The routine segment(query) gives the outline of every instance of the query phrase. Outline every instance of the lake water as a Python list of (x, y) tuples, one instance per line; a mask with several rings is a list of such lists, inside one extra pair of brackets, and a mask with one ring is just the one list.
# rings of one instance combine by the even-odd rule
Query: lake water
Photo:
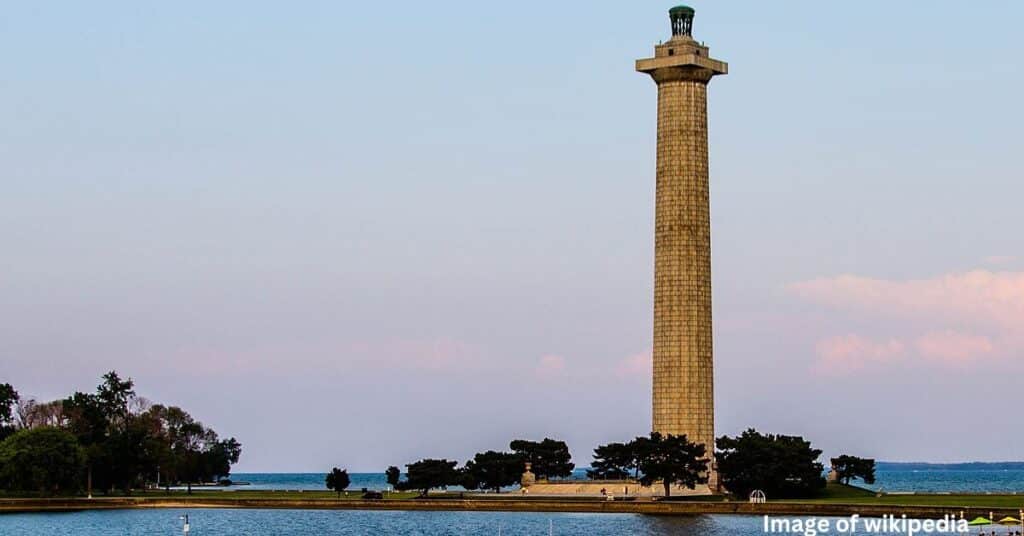
[[(880, 463), (876, 475), (876, 484), (868, 485), (858, 482), (853, 483), (870, 488), (888, 491), (917, 492), (961, 492), (1024, 493), (1024, 469), (1017, 468), (1005, 469), (974, 468), (967, 470), (950, 469), (942, 467), (909, 469), (901, 465)], [(251, 483), (244, 486), (234, 486), (233, 489), (288, 490), (324, 490), (324, 473), (238, 473), (232, 475), (232, 480)], [(384, 473), (351, 473), (351, 491), (363, 488), (376, 489), (387, 489)], [(578, 470), (575, 477), (584, 478), (585, 474)]]
[[(73, 535), (77, 536), (142, 535), (181, 535), (182, 531), (181, 515), (188, 512), (191, 524), (191, 536), (276, 535), (468, 535), (585, 535), (589, 536), (656, 535), (734, 536), (763, 534), (761, 516), (649, 516), (618, 514), (447, 512), (255, 510), (157, 510), (90, 512), (0, 515), (0, 534), (11, 536)], [(861, 536), (866, 532), (853, 532)]]
[[(672, 534), (710, 536), (762, 535), (762, 518), (747, 516), (703, 516), (669, 517), (614, 514), (358, 511), (156, 509), (91, 512), (0, 515), (0, 536), (82, 535), (182, 535), (179, 516), (188, 513), (193, 535), (373, 535), (382, 534), (411, 535), (543, 535), (550, 534), (621, 535), (655, 535)], [(891, 491), (941, 492), (950, 491), (1024, 493), (1024, 470), (1017, 468), (986, 467), (968, 470), (943, 468), (915, 468), (879, 464), (876, 487)], [(324, 490), (323, 473), (237, 473), (232, 479), (251, 483), (234, 489)], [(351, 489), (386, 487), (384, 475), (376, 473), (353, 473)]]

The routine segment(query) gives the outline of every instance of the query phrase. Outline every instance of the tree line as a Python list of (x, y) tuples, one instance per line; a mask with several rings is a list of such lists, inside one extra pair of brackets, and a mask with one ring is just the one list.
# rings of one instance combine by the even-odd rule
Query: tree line
[(29, 492), (49, 495), (98, 490), (108, 494), (119, 490), (128, 494), (134, 489), (160, 485), (165, 487), (186, 485), (190, 494), (194, 483), (214, 482), (229, 477), (231, 467), (240, 457), (241, 445), (235, 438), (221, 439), (214, 430), (205, 426), (179, 407), (154, 404), (136, 395), (133, 380), (121, 378), (114, 370), (103, 376), (94, 393), (76, 392), (65, 398), (47, 402), (22, 398), (10, 384), (0, 384), (0, 489), (12, 492)]
[[(745, 498), (754, 490), (760, 490), (772, 498), (808, 498), (820, 494), (826, 486), (823, 464), (818, 461), (822, 453), (802, 437), (777, 434), (762, 434), (752, 428), (735, 437), (723, 436), (716, 440), (715, 465), (723, 487), (736, 497)], [(666, 496), (670, 495), (670, 484), (676, 484), (693, 490), (697, 484), (706, 484), (709, 459), (705, 446), (688, 441), (685, 435), (660, 437), (656, 432), (649, 437), (639, 437), (627, 443), (610, 443), (596, 448), (588, 477), (596, 479), (613, 479), (636, 478), (645, 486), (659, 481), (664, 487)], [(843, 455), (830, 461), (840, 480), (848, 485), (852, 478), (859, 478), (868, 484), (874, 483), (875, 460)]]
[[(427, 458), (405, 465), (406, 469), (404, 473), (396, 466), (389, 466), (385, 472), (387, 483), (397, 491), (417, 491), (424, 497), (431, 490), (459, 486), (469, 490), (490, 490), (497, 491), (520, 482), (526, 462), (531, 463), (531, 470), (539, 480), (570, 477), (575, 468), (568, 446), (564, 441), (546, 438), (541, 441), (513, 440), (509, 445), (509, 451), (489, 451), (478, 453), (460, 467), (458, 461)], [(339, 493), (348, 487), (350, 480), (346, 470), (335, 468), (326, 477), (325, 483), (328, 488)]]
[[(723, 436), (717, 439), (713, 457), (722, 485), (734, 496), (745, 498), (754, 490), (760, 490), (773, 498), (808, 498), (819, 494), (826, 486), (823, 464), (818, 461), (823, 452), (801, 437), (760, 433), (752, 428), (735, 437)], [(567, 444), (563, 441), (546, 438), (540, 442), (517, 440), (510, 443), (510, 452), (487, 451), (479, 453), (459, 467), (457, 461), (445, 459), (423, 459), (406, 465), (404, 474), (397, 466), (389, 466), (385, 473), (388, 484), (398, 491), (415, 490), (425, 497), (430, 490), (459, 486), (469, 490), (483, 489), (497, 491), (520, 482), (527, 461), (538, 480), (569, 477), (575, 468)], [(691, 442), (686, 435), (662, 434), (656, 432), (625, 442), (614, 442), (594, 448), (593, 462), (585, 475), (592, 480), (636, 480), (646, 486), (661, 485), (667, 498), (675, 485), (691, 489), (707, 483), (711, 456), (704, 445)], [(844, 455), (830, 460), (839, 480), (846, 483), (857, 477), (869, 484), (874, 483), (875, 460)], [(335, 468), (327, 475), (326, 486), (340, 493), (349, 486), (350, 480), (346, 471)]]

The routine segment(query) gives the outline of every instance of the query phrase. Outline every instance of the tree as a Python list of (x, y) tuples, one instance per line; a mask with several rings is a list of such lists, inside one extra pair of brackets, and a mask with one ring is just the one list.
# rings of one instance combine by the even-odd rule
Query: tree
[(571, 461), (571, 455), (567, 445), (564, 441), (558, 441), (546, 437), (543, 441), (539, 442), (524, 440), (515, 440), (510, 443), (510, 449), (515, 453), (521, 456), (523, 461), (532, 463), (532, 472), (536, 474), (537, 478), (567, 477), (571, 475), (575, 466)]
[(859, 478), (867, 484), (875, 484), (875, 460), (846, 455), (842, 455), (831, 459), (831, 467), (836, 473), (840, 482), (848, 485), (852, 478)]
[(385, 472), (386, 478), (387, 483), (393, 487), (391, 488), (397, 489), (400, 481), (401, 476), (401, 472), (399, 468), (395, 466), (389, 466)]
[(91, 495), (94, 465), (104, 457), (102, 443), (107, 439), (108, 425), (103, 409), (98, 399), (93, 395), (77, 392), (62, 401), (63, 412), (68, 421), (67, 428), (77, 439), (86, 455), (87, 490)]
[(129, 405), (135, 397), (134, 384), (132, 379), (121, 380), (116, 371), (110, 371), (102, 377), (103, 381), (97, 388), (96, 399), (107, 420), (108, 424), (115, 425), (121, 425), (129, 414)]
[(20, 400), (20, 397), (16, 390), (8, 383), (0, 384), (0, 442), (12, 434), (16, 429), (14, 422), (14, 408)]
[(648, 438), (640, 437), (634, 442), (638, 468), (641, 475), (640, 480), (641, 484), (648, 486), (660, 481), (664, 487), (666, 497), (670, 496), (671, 484), (677, 484), (693, 490), (697, 484), (705, 484), (708, 480), (706, 476), (708, 462), (706, 458), (706, 447), (702, 444), (696, 444), (688, 440), (686, 435), (664, 435), (653, 431)]
[(48, 402), (39, 402), (34, 399), (21, 399), (17, 405), (17, 428), (34, 428), (42, 426), (63, 427), (67, 426), (68, 420), (64, 414), (64, 408), (62, 399)]
[(631, 444), (615, 443), (599, 446), (594, 449), (594, 460), (591, 464), (591, 469), (586, 470), (588, 478), (606, 480), (616, 480), (628, 478), (632, 470), (636, 470), (636, 458)]
[(798, 436), (762, 434), (752, 428), (733, 438), (723, 436), (716, 441), (719, 451), (716, 455), (718, 469), (724, 486), (734, 494), (744, 497), (754, 490), (761, 490), (771, 498), (803, 498), (815, 496), (825, 487), (825, 480), (822, 475), (823, 465), (817, 461), (821, 454), (820, 450), (812, 448), (810, 442)]
[(456, 469), (457, 462), (443, 459), (425, 459), (406, 465), (406, 480), (400, 482), (396, 489), (401, 490), (419, 490), (422, 496), (426, 496), (430, 489), (439, 488), (445, 489), (449, 486), (462, 484), (462, 473)]
[(87, 460), (87, 489), (91, 492), (94, 484), (106, 492), (118, 487), (128, 493), (136, 484), (142, 483), (144, 474), (152, 462), (146, 455), (145, 445), (151, 430), (143, 423), (134, 423), (136, 416), (131, 414), (130, 407), (135, 398), (134, 385), (132, 379), (122, 380), (115, 370), (104, 375), (94, 394), (89, 394), (77, 392), (62, 402), (62, 416), (67, 422), (68, 429), (75, 435), (85, 451)]
[(327, 488), (337, 492), (339, 499), (343, 490), (347, 489), (351, 482), (347, 470), (344, 470), (334, 467), (331, 472), (326, 475), (325, 482)]
[(45, 494), (66, 493), (73, 492), (80, 488), (85, 456), (74, 435), (66, 431), (51, 427), (41, 427), (18, 431), (0, 443), (0, 487), (10, 490), (39, 492)]
[(502, 487), (511, 486), (518, 482), (523, 472), (523, 459), (519, 454), (491, 451), (477, 453), (472, 461), (467, 461), (463, 470), (465, 479), (463, 485), (468, 489), (489, 489), (499, 493)]
[[(94, 393), (77, 392), (64, 399), (43, 403), (30, 399), (22, 401), (8, 384), (0, 385), (0, 435), (9, 433), (8, 428), (32, 429), (54, 427), (67, 431), (75, 437), (85, 456), (86, 489), (91, 493), (94, 484), (106, 492), (118, 487), (128, 492), (155, 479), (168, 485), (186, 483), (191, 491), (191, 483), (215, 480), (229, 475), (231, 466), (239, 460), (242, 445), (234, 438), (220, 440), (213, 430), (205, 427), (180, 408), (155, 405), (135, 394), (133, 380), (121, 378), (115, 370), (103, 376)], [(17, 406), (16, 419), (11, 410), (12, 404)]]
[[(217, 481), (230, 475), (231, 466), (239, 461), (241, 453), (241, 444), (233, 437), (226, 440), (215, 440), (207, 446), (207, 450), (203, 451), (204, 467), (204, 476), (211, 481)], [(217, 435), (211, 429), (214, 439)]]
[(144, 486), (145, 476), (159, 461), (159, 448), (150, 440), (157, 430), (158, 422), (148, 415), (128, 417), (122, 426), (112, 427), (105, 441), (100, 444), (93, 459), (97, 467), (94, 473), (97, 483), (105, 489), (116, 488), (129, 494), (134, 487)]

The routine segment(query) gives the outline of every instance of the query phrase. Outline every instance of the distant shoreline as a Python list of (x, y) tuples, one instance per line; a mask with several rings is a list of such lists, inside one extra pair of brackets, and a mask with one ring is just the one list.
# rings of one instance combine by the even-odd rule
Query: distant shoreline
[(1024, 470), (1024, 462), (965, 462), (945, 463), (923, 462), (898, 462), (878, 461), (876, 464), (876, 470), (883, 471), (889, 470), (956, 471), (1012, 470)]

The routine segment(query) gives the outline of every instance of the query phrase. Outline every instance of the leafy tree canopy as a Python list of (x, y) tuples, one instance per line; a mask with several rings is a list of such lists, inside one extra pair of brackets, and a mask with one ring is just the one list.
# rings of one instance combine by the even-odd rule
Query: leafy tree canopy
[(466, 462), (463, 470), (465, 478), (462, 485), (467, 489), (489, 489), (499, 493), (500, 488), (513, 485), (519, 482), (524, 469), (523, 459), (521, 455), (503, 452), (488, 451), (483, 453), (477, 453), (472, 460)]
[(524, 440), (515, 440), (510, 443), (510, 449), (515, 453), (521, 456), (524, 461), (531, 462), (532, 466), (531, 471), (539, 478), (562, 478), (570, 476), (575, 466), (571, 461), (571, 455), (566, 442), (547, 438), (539, 442)]
[(76, 491), (80, 483), (80, 478), (84, 463), (84, 453), (74, 436), (67, 431), (51, 427), (41, 427), (18, 431), (0, 443), (0, 487), (10, 490), (38, 492), (45, 494), (67, 493)]
[(812, 448), (811, 443), (798, 436), (762, 434), (753, 429), (749, 429), (736, 437), (721, 436), (716, 443), (719, 451), (716, 455), (718, 469), (724, 486), (731, 492), (745, 498), (752, 490), (762, 490), (769, 498), (800, 498), (813, 497), (824, 489), (823, 465), (817, 461), (822, 451)]
[(444, 459), (425, 459), (406, 465), (407, 480), (399, 482), (395, 489), (402, 490), (419, 490), (424, 497), (431, 489), (439, 488), (444, 489), (450, 486), (461, 484), (463, 480), (462, 473), (456, 469), (457, 462)]
[(344, 470), (334, 467), (331, 472), (326, 475), (325, 482), (327, 488), (337, 492), (339, 497), (344, 490), (348, 488), (351, 482), (347, 470)]
[(666, 497), (670, 496), (671, 484), (677, 484), (693, 490), (697, 484), (705, 484), (708, 480), (706, 475), (708, 463), (706, 456), (706, 447), (702, 444), (696, 444), (688, 440), (686, 435), (663, 435), (653, 431), (648, 438), (639, 437), (634, 441), (641, 484), (648, 486), (658, 482), (663, 485)]
[(848, 485), (852, 478), (859, 478), (867, 484), (875, 484), (875, 468), (876, 464), (874, 459), (861, 458), (844, 454), (836, 458), (830, 460), (832, 469), (835, 471), (840, 481)]
[[(59, 428), (74, 437), (84, 453), (83, 474), (90, 490), (94, 488), (107, 492), (118, 488), (127, 492), (155, 481), (170, 485), (184, 483), (191, 487), (191, 483), (214, 481), (229, 474), (231, 465), (237, 463), (241, 453), (241, 444), (234, 438), (220, 440), (213, 430), (205, 427), (180, 408), (154, 405), (136, 395), (133, 380), (121, 378), (114, 370), (104, 375), (94, 394), (77, 392), (62, 400), (40, 403), (30, 400), (18, 405), (18, 426), (28, 429)], [(0, 398), (10, 393), (0, 385)]]
[(594, 448), (594, 460), (591, 464), (591, 468), (587, 470), (587, 476), (592, 479), (611, 480), (627, 479), (631, 472), (637, 470), (637, 465), (632, 441), (628, 444), (620, 443), (611, 443)]
[(134, 384), (132, 379), (122, 380), (116, 371), (110, 371), (102, 377), (102, 382), (97, 388), (96, 398), (101, 409), (108, 422), (117, 424), (127, 418), (129, 411), (129, 402), (135, 397)]
[(600, 479), (621, 479), (629, 477), (631, 472), (638, 477), (640, 482), (647, 486), (657, 483), (663, 484), (666, 496), (670, 496), (672, 484), (676, 484), (693, 489), (699, 484), (707, 483), (706, 475), (708, 462), (704, 445), (691, 443), (685, 435), (663, 435), (654, 431), (647, 437), (638, 437), (627, 443), (612, 443), (597, 447), (594, 452), (595, 459), (587, 473), (589, 478)]
[(12, 434), (15, 430), (14, 421), (14, 406), (19, 402), (20, 397), (16, 390), (8, 383), (0, 384), (0, 441)]
[(386, 478), (387, 483), (397, 490), (399, 484), (401, 476), (401, 472), (399, 468), (395, 466), (389, 466), (385, 472)]

